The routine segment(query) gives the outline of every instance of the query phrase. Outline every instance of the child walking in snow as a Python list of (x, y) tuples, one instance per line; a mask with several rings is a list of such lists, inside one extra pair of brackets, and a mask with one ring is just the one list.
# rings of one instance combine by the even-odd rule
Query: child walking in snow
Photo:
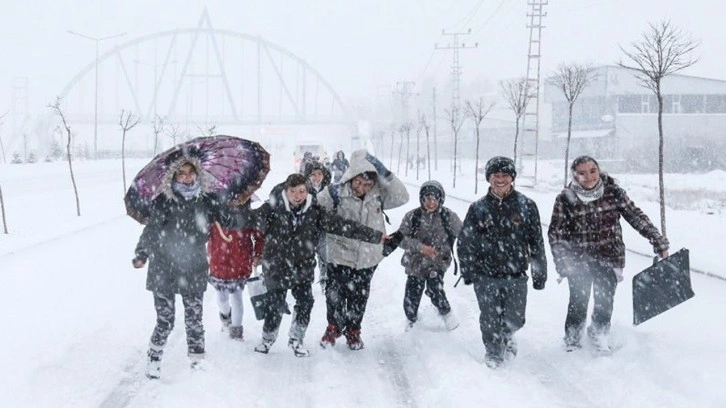
[(418, 317), (418, 310), (424, 290), (429, 297), (443, 319), (447, 330), (452, 330), (459, 326), (453, 314), (444, 290), (444, 275), (451, 263), (453, 256), (452, 251), (454, 242), (462, 226), (462, 222), (456, 213), (443, 206), (445, 195), (444, 189), (440, 183), (434, 180), (423, 183), (419, 193), (420, 207), (410, 211), (404, 216), (399, 231), (404, 237), (400, 245), (405, 251), (401, 261), (408, 276), (406, 284), (403, 306), (407, 321), (406, 330), (412, 328)]
[[(216, 221), (210, 233), (209, 243), (207, 248), (210, 260), (210, 274), (208, 280), (216, 292), (216, 299), (220, 310), (219, 315), (224, 327), (228, 328), (230, 338), (237, 340), (243, 340), (243, 328), (242, 324), (243, 312), (242, 293), (245, 286), (245, 282), (250, 276), (255, 266), (259, 265), (265, 238), (259, 230), (252, 228), (245, 228), (241, 230), (227, 230)], [(249, 206), (249, 200), (245, 205)]]

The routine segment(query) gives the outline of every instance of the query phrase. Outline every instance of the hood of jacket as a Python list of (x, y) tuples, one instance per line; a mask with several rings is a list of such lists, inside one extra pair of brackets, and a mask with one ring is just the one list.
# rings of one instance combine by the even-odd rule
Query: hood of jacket
[(202, 168), (201, 162), (197, 157), (189, 156), (184, 156), (172, 162), (169, 166), (160, 186), (163, 195), (169, 199), (174, 201), (178, 201), (180, 197), (172, 190), (172, 184), (174, 181), (174, 176), (184, 164), (189, 163), (195, 167), (197, 174), (197, 179), (200, 183), (200, 190), (202, 194), (205, 194), (211, 192), (214, 181), (214, 177)]
[(446, 196), (443, 186), (437, 181), (433, 180), (429, 180), (422, 184), (419, 192), (419, 202), (423, 207), (423, 202), (424, 196), (433, 193), (439, 196), (439, 208), (441, 208), (444, 204)]
[(348, 182), (360, 174), (367, 172), (376, 172), (375, 167), (365, 158), (368, 152), (364, 149), (353, 151), (349, 160), (349, 166), (348, 168), (341, 178), (339, 182), (341, 184)]

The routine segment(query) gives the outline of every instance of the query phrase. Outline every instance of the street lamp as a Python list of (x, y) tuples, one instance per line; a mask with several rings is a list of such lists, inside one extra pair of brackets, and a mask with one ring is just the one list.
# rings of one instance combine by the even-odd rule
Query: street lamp
[(95, 85), (94, 108), (94, 159), (98, 159), (98, 87), (98, 73), (99, 51), (99, 42), (105, 40), (122, 36), (126, 34), (126, 32), (119, 34), (98, 38), (93, 37), (72, 31), (73, 30), (67, 30), (68, 33), (82, 37), (91, 40), (95, 41)]

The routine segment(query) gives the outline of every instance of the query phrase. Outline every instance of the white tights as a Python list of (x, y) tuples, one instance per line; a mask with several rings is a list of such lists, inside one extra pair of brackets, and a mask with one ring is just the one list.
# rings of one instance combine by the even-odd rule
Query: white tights
[(243, 290), (240, 288), (233, 292), (229, 293), (222, 291), (216, 291), (217, 297), (217, 302), (221, 313), (227, 315), (231, 312), (231, 326), (242, 326), (242, 320), (244, 308), (243, 307), (242, 294)]

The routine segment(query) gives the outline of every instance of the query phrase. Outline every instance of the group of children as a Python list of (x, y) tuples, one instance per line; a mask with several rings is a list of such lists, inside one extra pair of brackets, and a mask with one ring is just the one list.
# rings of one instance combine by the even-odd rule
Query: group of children
[[(216, 291), (220, 317), (233, 339), (242, 340), (242, 290), (253, 269), (259, 265), (268, 291), (262, 338), (255, 351), (267, 354), (277, 339), (289, 289), (295, 301), (288, 344), (296, 357), (309, 356), (304, 340), (313, 304), (314, 269), (317, 263), (325, 295), (328, 324), (319, 344), (324, 348), (333, 346), (342, 335), (351, 351), (362, 349), (361, 328), (373, 274), (383, 257), (381, 245), (391, 238), (385, 234), (384, 210), (398, 207), (409, 201), (405, 185), (377, 159), (363, 150), (352, 153), (350, 166), (334, 185), (326, 168), (311, 162), (303, 174), (295, 173), (273, 188), (269, 199), (260, 207), (252, 210), (246, 193), (228, 206), (208, 200), (203, 192), (194, 162), (188, 159), (171, 168), (164, 194), (157, 202), (137, 247), (134, 266), (139, 268), (151, 257), (146, 289), (153, 291), (158, 320), (149, 346), (148, 378), (159, 378), (161, 354), (174, 322), (174, 294), (182, 294), (192, 367), (196, 366), (205, 352), (200, 305), (206, 283), (198, 282), (201, 270), (206, 278), (207, 253), (199, 255), (200, 246), (209, 252), (209, 282)], [(486, 178), (490, 185), (487, 195), (471, 204), (463, 222), (455, 212), (443, 206), (446, 195), (441, 183), (431, 180), (420, 186), (418, 207), (405, 214), (398, 231), (404, 252), (401, 261), (407, 275), (403, 306), (408, 329), (415, 325), (422, 296), (427, 293), (449, 331), (459, 326), (444, 291), (444, 277), (457, 251), (464, 284), (473, 284), (480, 311), (479, 323), (488, 366), (495, 368), (518, 352), (513, 334), (524, 325), (527, 295), (528, 268), (536, 291), (544, 289), (547, 278), (547, 264), (537, 204), (515, 189), (516, 167), (510, 158), (494, 157), (486, 164)], [(609, 238), (614, 244), (623, 243), (618, 219), (621, 215), (653, 243), (656, 252), (667, 257), (667, 241), (608, 175), (601, 175), (596, 160), (584, 155), (572, 163), (573, 181), (558, 198), (548, 234), (559, 276), (569, 278), (570, 291), (565, 340), (569, 351), (579, 348), (591, 287), (596, 294), (590, 337), (601, 342), (609, 330), (615, 275), (622, 266), (620, 245), (602, 247), (590, 237)], [(199, 235), (189, 247), (188, 233)], [(176, 216), (176, 223), (166, 222)]]

